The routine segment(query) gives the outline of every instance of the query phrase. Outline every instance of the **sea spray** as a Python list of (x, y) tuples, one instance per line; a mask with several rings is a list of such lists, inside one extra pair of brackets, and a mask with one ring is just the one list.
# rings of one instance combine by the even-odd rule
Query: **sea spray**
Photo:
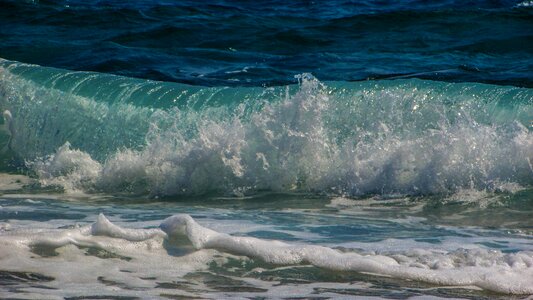
[[(166, 108), (143, 106), (135, 102), (140, 95), (99, 102), (98, 85), (94, 86), (94, 96), (77, 96), (72, 89), (67, 92), (51, 87), (45, 89), (29, 70), (15, 76), (7, 69), (35, 68), (41, 72), (49, 70), (23, 65), (11, 65), (2, 70), (2, 108), (13, 112), (14, 137), (12, 147), (45, 184), (55, 184), (71, 191), (148, 194), (154, 196), (213, 193), (243, 195), (263, 190), (286, 192), (298, 191), (353, 196), (373, 194), (401, 194), (408, 195), (452, 193), (464, 188), (490, 191), (505, 191), (507, 186), (530, 186), (533, 173), (529, 163), (533, 157), (533, 139), (527, 126), (533, 117), (532, 92), (526, 89), (475, 84), (452, 84), (415, 80), (404, 80), (357, 83), (321, 82), (307, 74), (299, 76), (299, 85), (275, 88), (194, 89), (180, 100), (180, 104)], [(73, 83), (86, 84), (86, 76), (95, 79), (98, 74), (75, 74)], [(120, 78), (121, 95), (130, 95), (127, 80)], [(159, 84), (159, 90), (178, 88), (163, 83), (145, 82), (151, 86)], [(135, 79), (130, 86), (135, 92), (142, 88), (142, 83)]]

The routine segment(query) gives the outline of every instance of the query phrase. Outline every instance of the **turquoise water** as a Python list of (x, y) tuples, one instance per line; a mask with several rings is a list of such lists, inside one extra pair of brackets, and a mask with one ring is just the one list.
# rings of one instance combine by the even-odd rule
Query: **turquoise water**
[(511, 190), (530, 183), (532, 150), (529, 128), (533, 113), (531, 102), (533, 95), (530, 89), (466, 83), (462, 84), (407, 80), (352, 83), (319, 81), (307, 73), (302, 75), (298, 85), (270, 88), (208, 88), (125, 78), (103, 74), (70, 72), (3, 61), (2, 84), (3, 108), (9, 111), (8, 129), (10, 137), (8, 148), (15, 153), (13, 164), (26, 166), (48, 184), (63, 186), (65, 190), (141, 194), (159, 196), (217, 194), (243, 196), (261, 191), (322, 193), (346, 196), (363, 196), (375, 194), (426, 195), (457, 192), (462, 189)]
[(533, 293), (533, 161), (533, 91), (531, 87), (531, 3), (527, 1), (443, 1), (432, 3), (416, 1), (333, 1), (322, 3), (265, 1), (256, 3), (215, 1), (203, 3), (162, 1), (120, 3), (113, 1), (0, 1), (0, 183), (0, 298), (19, 299), (242, 299), (346, 298), (383, 299), (529, 299)]

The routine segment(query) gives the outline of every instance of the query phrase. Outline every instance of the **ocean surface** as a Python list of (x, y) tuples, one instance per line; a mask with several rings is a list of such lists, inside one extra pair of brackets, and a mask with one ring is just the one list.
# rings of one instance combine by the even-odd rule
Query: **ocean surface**
[(533, 299), (533, 1), (192, 1), (0, 0), (0, 167), (0, 299), (414, 299)]

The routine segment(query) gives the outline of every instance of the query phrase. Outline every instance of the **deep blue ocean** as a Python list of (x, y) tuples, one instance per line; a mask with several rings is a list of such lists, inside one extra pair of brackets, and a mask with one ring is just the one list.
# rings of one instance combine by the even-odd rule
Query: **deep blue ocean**
[(533, 21), (533, 1), (169, 1), (77, 1), (0, 0), (0, 177), (0, 299), (533, 299)]
[(457, 82), (481, 82), (532, 87), (533, 17), (531, 1), (454, 1), (405, 1), (211, 1), (70, 1), (4, 1), (0, 1), (0, 57), (23, 62), (68, 69), (109, 73), (133, 77), (209, 86), (271, 86), (295, 83), (294, 74), (309, 73), (324, 81), (354, 81), (389, 78), (417, 78)]

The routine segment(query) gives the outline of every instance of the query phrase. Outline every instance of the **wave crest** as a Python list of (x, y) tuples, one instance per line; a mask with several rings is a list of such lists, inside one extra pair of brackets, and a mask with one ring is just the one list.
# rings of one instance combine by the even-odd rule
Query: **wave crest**
[(464, 189), (495, 191), (532, 183), (533, 138), (528, 127), (533, 119), (532, 92), (528, 89), (477, 84), (444, 83), (415, 80), (376, 81), (354, 83), (332, 82), (324, 83), (307, 74), (298, 76), (299, 85), (273, 88), (205, 88), (138, 80), (91, 73), (68, 72), (35, 66), (4, 62), (5, 68), (0, 70), (0, 105), (12, 114), (9, 123), (10, 147), (39, 177), (43, 183), (61, 185), (67, 190), (162, 195), (217, 193), (241, 195), (262, 190), (285, 192), (300, 191), (352, 196), (371, 194), (422, 194), (451, 193)]

